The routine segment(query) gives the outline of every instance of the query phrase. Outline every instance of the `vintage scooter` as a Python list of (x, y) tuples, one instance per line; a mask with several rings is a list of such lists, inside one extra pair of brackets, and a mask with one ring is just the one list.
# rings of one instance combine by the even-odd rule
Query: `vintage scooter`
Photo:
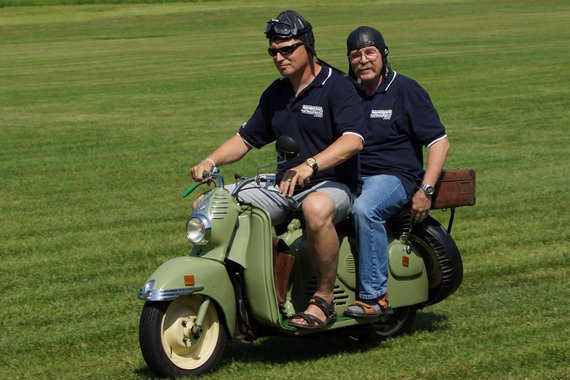
[[(186, 236), (193, 246), (188, 255), (171, 259), (160, 266), (140, 289), (139, 298), (145, 301), (140, 320), (139, 338), (142, 354), (148, 366), (158, 376), (172, 377), (201, 375), (213, 369), (221, 359), (227, 339), (253, 340), (263, 336), (288, 334), (292, 336), (316, 332), (290, 326), (286, 318), (304, 309), (317, 287), (306, 252), (306, 242), (302, 218), (295, 218), (281, 231), (273, 227), (266, 211), (253, 205), (240, 203), (238, 195), (245, 186), (254, 182), (261, 186), (270, 187), (275, 184), (275, 175), (258, 174), (269, 165), (259, 167), (257, 176), (239, 177), (231, 194), (224, 186), (224, 180), (215, 167), (204, 180), (185, 191), (184, 198), (202, 184), (217, 184), (196, 206), (187, 221)], [(450, 234), (454, 207), (447, 230), (430, 216), (419, 224), (412, 224), (409, 209), (389, 220), (389, 273), (388, 290), (394, 315), (374, 320), (353, 319), (342, 314), (354, 302), (357, 291), (357, 252), (349, 223), (337, 227), (341, 242), (338, 272), (334, 293), (337, 321), (326, 329), (337, 329), (366, 324), (382, 337), (394, 337), (404, 333), (412, 326), (418, 309), (442, 301), (458, 288), (462, 280), (463, 269), (460, 254)], [(297, 145), (289, 138), (281, 138), (275, 143), (278, 155), (283, 161), (297, 155)]]

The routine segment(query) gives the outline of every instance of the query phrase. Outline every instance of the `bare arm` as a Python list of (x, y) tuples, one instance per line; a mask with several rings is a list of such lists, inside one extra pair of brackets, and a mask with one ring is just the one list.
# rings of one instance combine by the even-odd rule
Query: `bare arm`
[(230, 164), (239, 160), (244, 157), (251, 148), (251, 147), (246, 144), (240, 136), (236, 135), (227, 140), (215, 150), (205, 159), (193, 167), (189, 170), (190, 174), (195, 181), (201, 181), (203, 178), (204, 171), (210, 171), (213, 166), (220, 166)]
[[(319, 170), (324, 170), (335, 166), (345, 161), (355, 154), (361, 151), (363, 147), (363, 140), (359, 135), (353, 134), (344, 134), (323, 151), (314, 156), (317, 162)], [(304, 163), (288, 170), (284, 175), (280, 185), (280, 192), (284, 195), (292, 196), (296, 185), (304, 187), (306, 179), (313, 175), (313, 169)]]
[[(423, 178), (422, 183), (434, 186), (439, 178), (442, 169), (444, 165), (447, 154), (450, 148), (450, 144), (447, 138), (445, 138), (437, 142), (430, 147), (427, 156), (426, 170)], [(427, 197), (422, 189), (419, 189), (414, 196), (412, 200), (412, 218), (418, 222), (425, 219), (431, 207), (431, 199)]]

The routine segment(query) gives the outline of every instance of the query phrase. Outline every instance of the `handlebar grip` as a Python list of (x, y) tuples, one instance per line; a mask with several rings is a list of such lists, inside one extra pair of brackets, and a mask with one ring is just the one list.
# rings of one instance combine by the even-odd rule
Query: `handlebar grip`
[(217, 176), (221, 185), (219, 186), (223, 187), (223, 179), (219, 176), (216, 175), (219, 173), (219, 172), (215, 166), (213, 166), (211, 171), (204, 171), (203, 174), (203, 179), (199, 182), (195, 184), (184, 192), (182, 196), (182, 199), (186, 197), (190, 194), (199, 186), (205, 183), (210, 183), (213, 179)]
[(190, 194), (199, 186), (203, 183), (202, 182), (198, 182), (188, 189), (183, 193), (182, 198), (185, 198)]

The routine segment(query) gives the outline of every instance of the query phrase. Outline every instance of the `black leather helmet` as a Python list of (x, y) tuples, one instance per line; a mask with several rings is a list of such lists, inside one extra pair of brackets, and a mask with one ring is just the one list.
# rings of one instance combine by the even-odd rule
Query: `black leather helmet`
[(316, 55), (314, 35), (312, 31), (312, 25), (299, 14), (292, 10), (287, 10), (282, 12), (275, 18), (268, 21), (265, 31), (266, 36), (270, 42), (275, 39), (285, 39), (296, 38), (300, 39), (308, 50), (312, 52), (315, 57)]
[[(382, 75), (386, 75), (388, 67), (388, 62), (387, 58), (389, 51), (382, 35), (377, 29), (367, 26), (360, 26), (349, 34), (347, 41), (347, 57), (351, 51), (360, 49), (369, 46), (374, 46), (380, 51), (383, 63)], [(353, 79), (357, 79), (350, 65), (350, 59), (349, 61), (349, 74)]]

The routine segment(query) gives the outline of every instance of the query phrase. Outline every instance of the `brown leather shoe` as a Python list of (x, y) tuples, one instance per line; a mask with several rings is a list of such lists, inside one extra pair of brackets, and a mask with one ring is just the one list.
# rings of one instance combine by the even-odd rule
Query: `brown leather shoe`
[(350, 305), (344, 313), (345, 316), (356, 318), (373, 319), (391, 315), (393, 314), (393, 311), (389, 304), (388, 295), (387, 293), (381, 297), (375, 300), (357, 300), (354, 304)]

